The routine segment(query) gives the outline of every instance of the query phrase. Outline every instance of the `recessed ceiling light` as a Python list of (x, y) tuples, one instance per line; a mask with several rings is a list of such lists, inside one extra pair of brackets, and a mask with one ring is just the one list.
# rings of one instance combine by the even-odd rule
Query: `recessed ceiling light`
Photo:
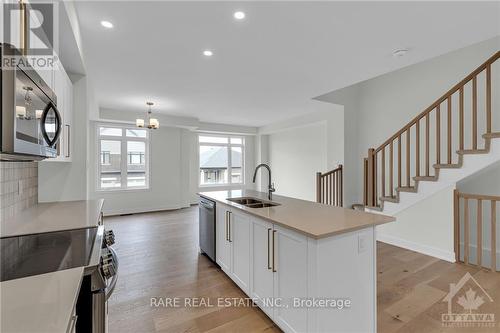
[(402, 49), (397, 49), (393, 51), (393, 56), (396, 57), (401, 57), (407, 54), (409, 50), (405, 48), (400, 48)]
[(208, 57), (212, 56), (213, 54), (214, 53), (210, 50), (205, 50), (203, 51), (203, 55), (204, 55)]
[(234, 16), (235, 19), (240, 20), (244, 19), (245, 17), (245, 13), (242, 11), (239, 11), (235, 12), (233, 16)]
[(102, 22), (101, 20), (101, 25), (106, 28), (111, 29), (109, 28), (113, 28), (113, 24), (111, 22), (103, 20)]

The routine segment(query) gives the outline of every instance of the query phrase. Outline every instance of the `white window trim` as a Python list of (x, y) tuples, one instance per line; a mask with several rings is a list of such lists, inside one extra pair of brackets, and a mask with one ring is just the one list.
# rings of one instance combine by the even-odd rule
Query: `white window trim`
[[(146, 128), (146, 138), (126, 137), (126, 129), (134, 130), (139, 128), (130, 125), (111, 123), (105, 123), (96, 123), (95, 127), (96, 149), (96, 172), (95, 191), (98, 192), (111, 193), (128, 192), (142, 192), (151, 191), (151, 154), (150, 156), (151, 148), (151, 143), (149, 130)], [(101, 154), (101, 148), (100, 141), (103, 140), (121, 141), (121, 156), (126, 158), (121, 158), (121, 188), (101, 188), (100, 184), (101, 166), (100, 160)], [(126, 174), (128, 159), (126, 141), (140, 141), (145, 142), (146, 186), (140, 187), (123, 187), (127, 180)], [(113, 128), (118, 128), (122, 129), (122, 136), (114, 136), (100, 135), (100, 127)]]
[[(241, 135), (218, 134), (208, 133), (199, 132), (197, 138), (197, 148), (198, 164), (197, 169), (198, 187), (201, 188), (231, 187), (238, 187), (245, 186), (245, 146), (246, 142), (245, 140), (245, 136)], [(213, 146), (228, 147), (228, 182), (223, 184), (202, 184), (199, 170), (200, 170), (199, 160), (200, 152), (200, 145)], [(233, 183), (231, 178), (232, 174), (232, 168), (231, 147), (242, 147), (242, 182), (238, 183)], [(200, 136), (209, 137), (228, 137), (228, 143), (200, 143)], [(242, 144), (231, 144), (231, 138), (235, 138), (242, 139)]]

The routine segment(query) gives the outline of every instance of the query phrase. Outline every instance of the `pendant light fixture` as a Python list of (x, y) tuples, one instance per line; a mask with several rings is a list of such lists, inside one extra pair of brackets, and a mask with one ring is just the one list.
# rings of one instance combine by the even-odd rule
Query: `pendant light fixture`
[(149, 102), (145, 103), (148, 105), (148, 110), (146, 116), (146, 123), (144, 119), (136, 119), (136, 126), (140, 128), (146, 127), (149, 129), (158, 129), (159, 127), (159, 121), (155, 118), (151, 118), (151, 113), (152, 113), (151, 109), (154, 104), (153, 102)]

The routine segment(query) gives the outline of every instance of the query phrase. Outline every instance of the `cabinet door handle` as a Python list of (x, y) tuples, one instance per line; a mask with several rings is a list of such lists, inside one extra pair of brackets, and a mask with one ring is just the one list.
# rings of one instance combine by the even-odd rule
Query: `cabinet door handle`
[(67, 152), (66, 156), (68, 159), (71, 155), (71, 150), (70, 150), (71, 145), (70, 136), (71, 136), (70, 131), (70, 125), (67, 125), (66, 123), (67, 133)]
[(275, 238), (276, 230), (273, 230), (272, 254), (272, 270), (273, 272), (277, 272), (277, 270), (275, 264)]
[(232, 221), (231, 216), (232, 212), (228, 212), (228, 217), (229, 233), (229, 237), (228, 235), (229, 242), (232, 242), (232, 233), (231, 235), (232, 229)]
[(272, 229), (273, 228), (268, 228), (267, 233), (268, 231), (267, 238), (267, 263), (268, 269), (272, 269), (270, 261), (271, 252), (270, 243), (270, 232)]
[(228, 213), (229, 212), (225, 211), (225, 238), (227, 242), (228, 240)]

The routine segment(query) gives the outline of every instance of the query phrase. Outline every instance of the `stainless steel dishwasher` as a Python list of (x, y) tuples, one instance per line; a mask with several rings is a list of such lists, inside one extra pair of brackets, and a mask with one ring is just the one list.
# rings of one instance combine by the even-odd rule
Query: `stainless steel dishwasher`
[(216, 235), (215, 230), (216, 226), (215, 219), (215, 212), (216, 206), (214, 202), (205, 198), (200, 197), (199, 206), (199, 244), (201, 252), (207, 255), (212, 261), (216, 262)]

